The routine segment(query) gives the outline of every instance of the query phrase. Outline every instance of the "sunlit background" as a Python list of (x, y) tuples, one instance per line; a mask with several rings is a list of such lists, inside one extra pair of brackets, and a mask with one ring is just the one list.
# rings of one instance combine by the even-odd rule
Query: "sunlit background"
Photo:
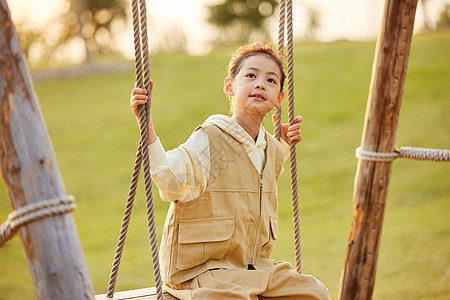
[[(67, 194), (76, 196), (77, 208), (73, 214), (96, 295), (105, 292), (124, 209), (139, 135), (135, 118), (129, 107), (130, 90), (134, 86), (133, 41), (130, 0), (5, 0), (9, 5), (56, 156)], [(384, 0), (294, 0), (294, 32), (296, 39), (294, 51), (295, 103), (296, 114), (304, 116), (302, 124), (303, 141), (297, 146), (298, 159), (301, 229), (304, 273), (316, 276), (330, 289), (331, 299), (336, 299), (352, 220), (352, 192), (357, 161), (353, 153), (360, 143), (376, 41)], [(229, 104), (222, 88), (230, 53), (240, 44), (257, 40), (277, 40), (278, 0), (147, 0), (150, 47), (151, 76), (155, 83), (152, 102), (152, 121), (166, 150), (177, 147), (211, 114), (229, 112)], [(374, 300), (450, 299), (450, 175), (448, 163), (440, 163), (397, 160), (393, 165), (377, 265)], [(450, 149), (450, 0), (419, 0), (397, 135), (397, 145)], [(154, 285), (143, 189), (140, 184), (116, 290), (130, 290)], [(14, 237), (0, 252), (0, 300), (35, 299), (34, 287), (19, 237)], [(286, 161), (285, 170), (278, 183), (279, 201), (278, 241), (271, 258), (295, 263), (289, 167)], [(154, 200), (157, 238), (161, 240), (162, 228), (169, 204), (161, 200), (154, 185)], [(12, 210), (6, 185), (0, 182), (0, 222), (4, 222)], [(270, 133), (274, 129), (268, 115), (263, 124)], [(284, 103), (282, 119), (287, 120), (287, 109)]]
[[(51, 63), (69, 62), (78, 63), (86, 59), (85, 45), (82, 38), (93, 38), (103, 51), (118, 51), (128, 59), (134, 55), (129, 1), (105, 1), (112, 3), (121, 3), (121, 9), (126, 16), (118, 14), (111, 19), (111, 8), (97, 9), (94, 18), (99, 25), (108, 22), (107, 26), (95, 31), (94, 27), (88, 21), (88, 11), (82, 12), (80, 20), (84, 24), (80, 34), (71, 33), (69, 37), (61, 39), (61, 35), (67, 35), (68, 24), (77, 24), (76, 11), (80, 1), (58, 0), (14, 0), (8, 2), (17, 27), (28, 39), (22, 38), (22, 47), (25, 47), (30, 63), (36, 63), (44, 58)], [(294, 32), (297, 40), (310, 40), (326, 42), (344, 39), (351, 40), (367, 40), (374, 39), (378, 30), (383, 1), (378, 0), (294, 0)], [(208, 7), (225, 2), (221, 0), (170, 0), (166, 1), (148, 1), (148, 19), (151, 51), (165, 51), (184, 50), (193, 55), (207, 54), (221, 38), (221, 33), (207, 20), (211, 14)], [(450, 0), (428, 0), (419, 2), (415, 25), (415, 31), (434, 29), (445, 6), (449, 4)], [(259, 11), (264, 16), (269, 16), (263, 25), (266, 35), (262, 35), (252, 32), (248, 37), (249, 41), (261, 38), (275, 40), (277, 29), (277, 14), (267, 0), (267, 6), (259, 5)], [(235, 11), (245, 14), (246, 7), (235, 6)], [(256, 1), (249, 0), (245, 1), (234, 1), (250, 4)], [(39, 41), (31, 42), (37, 35), (41, 36)], [(93, 50), (92, 41), (88, 41), (88, 47)]]

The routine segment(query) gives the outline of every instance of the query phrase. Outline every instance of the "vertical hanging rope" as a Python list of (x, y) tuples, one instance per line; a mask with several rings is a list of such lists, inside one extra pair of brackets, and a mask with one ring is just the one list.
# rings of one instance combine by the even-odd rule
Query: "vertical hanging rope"
[[(287, 64), (288, 70), (287, 74), (288, 86), (288, 108), (289, 124), (293, 126), (295, 117), (294, 106), (294, 82), (293, 73), (294, 69), (293, 60), (293, 15), (292, 0), (280, 0), (279, 24), (278, 41), (278, 52), (284, 57), (284, 47), (285, 39), (287, 39)], [(295, 143), (290, 143), (290, 156), (291, 178), (292, 201), (293, 207), (294, 237), (295, 248), (296, 268), (297, 272), (302, 273), (301, 251), (300, 230), (299, 205), (298, 194), (297, 169), (296, 154)], [(280, 140), (281, 136), (281, 107), (276, 109), (275, 117), (274, 136), (276, 139)], [(285, 23), (287, 28), (286, 33), (285, 32)]]
[(149, 101), (144, 105), (144, 109), (140, 109), (140, 115), (141, 139), (140, 143), (142, 148), (145, 187), (147, 214), (148, 225), (151, 248), (152, 259), (157, 297), (159, 300), (163, 300), (163, 295), (162, 284), (160, 276), (159, 259), (155, 227), (151, 177), (149, 153), (148, 152), (148, 129), (150, 108), (151, 104), (150, 83), (150, 77), (149, 56), (148, 43), (147, 24), (146, 5), (145, 0), (139, 0), (140, 8), (141, 42), (144, 72), (144, 84), (148, 93)]
[(146, 6), (145, 0), (132, 0), (132, 8), (134, 35), (135, 55), (136, 82), (138, 87), (145, 87), (148, 92), (149, 100), (146, 104), (139, 107), (140, 125), (140, 132), (141, 136), (137, 153), (124, 216), (115, 255), (108, 286), (107, 297), (111, 298), (113, 297), (117, 275), (122, 255), (136, 192), (141, 165), (143, 163), (144, 169), (145, 191), (147, 203), (147, 215), (153, 265), (156, 290), (158, 300), (162, 300), (162, 285), (160, 277), (159, 261), (155, 229), (151, 180), (150, 165), (148, 150), (148, 131), (149, 114), (151, 102), (150, 95), (150, 76), (148, 58), (148, 48)]
[[(135, 196), (138, 183), (138, 179), (141, 167), (142, 159), (141, 143), (140, 143), (136, 154), (136, 158), (126, 206), (121, 229), (117, 245), (107, 291), (107, 297), (112, 298), (113, 297), (116, 281), (127, 233), (132, 210), (134, 203)], [(140, 40), (138, 1), (134, 0), (132, 2), (132, 10), (134, 34), (135, 58), (136, 81), (138, 86), (143, 86), (142, 71), (142, 62)]]
[[(285, 30), (284, 32), (285, 24), (285, 0), (280, 0), (279, 22), (278, 43), (278, 51), (279, 53), (283, 58), (284, 54), (284, 50)], [(280, 107), (276, 109), (275, 117), (274, 132), (274, 137), (278, 140), (280, 140), (281, 136), (281, 107)]]
[[(299, 204), (298, 193), (297, 169), (296, 150), (296, 146), (294, 142), (290, 142), (290, 155), (291, 177), (292, 200), (293, 208), (294, 236), (295, 249), (296, 267), (297, 272), (302, 273), (301, 249), (300, 230)], [(294, 41), (293, 36), (293, 15), (292, 0), (287, 0), (286, 11), (287, 35), (287, 65), (288, 73), (287, 71), (288, 87), (288, 116), (290, 125), (294, 125), (295, 114), (294, 109), (294, 73), (293, 50), (293, 45)]]

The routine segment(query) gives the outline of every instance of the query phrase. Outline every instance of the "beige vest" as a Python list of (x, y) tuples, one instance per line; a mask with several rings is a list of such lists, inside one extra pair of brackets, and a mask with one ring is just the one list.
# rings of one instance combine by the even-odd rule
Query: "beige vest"
[(250, 263), (257, 269), (273, 266), (274, 262), (268, 259), (277, 238), (278, 210), (276, 182), (281, 172), (284, 156), (281, 144), (266, 132), (266, 163), (261, 175), (259, 174), (241, 143), (220, 128), (212, 124), (201, 126), (208, 136), (210, 149), (210, 177), (205, 191), (200, 197), (185, 203), (171, 203), (165, 223), (160, 252), (162, 279), (169, 286), (176, 288), (176, 285), (192, 278), (209, 269), (220, 268), (246, 268)]

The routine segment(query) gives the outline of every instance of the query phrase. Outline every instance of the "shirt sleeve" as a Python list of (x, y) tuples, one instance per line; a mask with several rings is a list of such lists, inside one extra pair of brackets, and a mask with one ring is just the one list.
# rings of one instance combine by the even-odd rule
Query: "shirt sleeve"
[(161, 198), (166, 201), (175, 201), (186, 202), (197, 198), (203, 193), (206, 188), (209, 177), (210, 169), (210, 161), (209, 142), (207, 134), (201, 129), (194, 132), (185, 143), (174, 149), (166, 152), (158, 139), (149, 146), (150, 165), (152, 174), (152, 178), (159, 189)]

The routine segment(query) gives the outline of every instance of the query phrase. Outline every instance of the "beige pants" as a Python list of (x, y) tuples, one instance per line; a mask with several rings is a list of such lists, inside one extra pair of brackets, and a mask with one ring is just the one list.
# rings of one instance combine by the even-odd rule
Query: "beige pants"
[(308, 299), (321, 300), (330, 299), (328, 290), (322, 283), (312, 276), (298, 274), (294, 268), (287, 262), (281, 262), (272, 267), (262, 270), (246, 270), (216, 269), (207, 271), (192, 279), (177, 286), (178, 290), (166, 287), (167, 291), (179, 299), (194, 300), (200, 299), (205, 300), (240, 299), (244, 300), (271, 299), (281, 299), (285, 300), (296, 299)]

